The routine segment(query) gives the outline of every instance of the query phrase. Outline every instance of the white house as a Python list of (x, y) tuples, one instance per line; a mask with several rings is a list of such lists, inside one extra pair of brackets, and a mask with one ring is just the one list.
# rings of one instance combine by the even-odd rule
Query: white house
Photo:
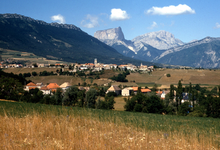
[(133, 88), (129, 87), (125, 88), (122, 90), (122, 96), (130, 96), (132, 91), (133, 91)]
[(46, 87), (48, 86), (43, 86), (45, 87), (41, 87), (40, 90), (41, 92), (42, 90), (43, 94), (50, 94), (51, 92), (52, 91), (48, 88)]

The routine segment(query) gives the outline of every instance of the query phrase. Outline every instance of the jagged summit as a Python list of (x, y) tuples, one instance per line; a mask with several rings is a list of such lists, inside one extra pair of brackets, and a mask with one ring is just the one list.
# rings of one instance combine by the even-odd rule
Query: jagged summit
[(54, 26), (60, 28), (72, 29), (80, 31), (82, 31), (82, 30), (74, 25), (70, 24), (61, 24), (53, 22), (54, 23), (47, 23), (43, 21), (39, 20), (36, 20), (32, 18), (22, 15), (16, 14), (11, 14), (8, 13), (4, 14), (0, 14), (0, 18), (11, 19), (9, 18), (14, 19), (18, 19), (30, 22), (34, 22), (39, 24), (46, 25)]
[(183, 42), (178, 39), (175, 38), (174, 35), (169, 32), (165, 31), (161, 30), (163, 31), (152, 32), (148, 33), (138, 36), (131, 40), (134, 42), (143, 42), (148, 44), (158, 49), (162, 50), (177, 46), (185, 44)]
[(113, 28), (105, 30), (100, 30), (95, 32), (94, 37), (102, 41), (105, 40), (121, 40), (121, 41), (125, 40), (124, 35), (122, 31), (121, 27), (116, 27), (118, 28)]

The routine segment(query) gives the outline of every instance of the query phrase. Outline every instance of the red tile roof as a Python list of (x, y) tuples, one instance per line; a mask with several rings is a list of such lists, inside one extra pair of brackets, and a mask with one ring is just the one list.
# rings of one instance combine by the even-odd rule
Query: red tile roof
[(141, 89), (142, 94), (143, 93), (150, 92), (152, 91), (149, 89)]
[(138, 87), (132, 87), (133, 89), (133, 91), (138, 91)]
[(56, 89), (61, 87), (56, 83), (51, 83), (46, 87), (49, 89)]
[(40, 90), (48, 90), (50, 89), (46, 87), (48, 86), (43, 86), (45, 87), (41, 87)]
[(36, 84), (32, 82), (31, 82), (26, 85), (27, 86), (36, 86)]
[(31, 90), (36, 88), (38, 87), (28, 87), (30, 91)]
[(162, 91), (156, 91), (157, 94), (162, 94), (164, 92)]

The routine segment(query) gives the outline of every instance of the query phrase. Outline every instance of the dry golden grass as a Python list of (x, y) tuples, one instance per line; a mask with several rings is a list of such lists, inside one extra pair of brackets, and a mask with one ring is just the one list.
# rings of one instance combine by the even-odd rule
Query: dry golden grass
[(0, 101), (13, 102), (18, 102), (13, 100), (0, 99)]
[(61, 84), (65, 82), (69, 82), (72, 85), (78, 85), (79, 82), (82, 86), (85, 81), (86, 83), (91, 85), (95, 83), (98, 85), (101, 85), (109, 83), (110, 81), (106, 79), (107, 80), (95, 79), (88, 79), (77, 77), (62, 75), (58, 76), (54, 75), (56, 76), (42, 76), (28, 77), (25, 79), (33, 81), (35, 83), (43, 82), (45, 84), (50, 83), (54, 83), (54, 82), (60, 85)]
[[(215, 86), (220, 84), (220, 70), (195, 70), (191, 69), (187, 70), (181, 69), (163, 69), (161, 70), (157, 70), (153, 72), (150, 75), (148, 74), (131, 73), (131, 74), (127, 76), (128, 81), (133, 81), (134, 79), (136, 83), (152, 83), (161, 84), (161, 85), (166, 87), (170, 85), (171, 84), (177, 84), (179, 80), (182, 80), (182, 84), (189, 84), (190, 82), (193, 84), (203, 84)], [(170, 74), (171, 76), (172, 77), (167, 77), (166, 74)]]
[(1, 53), (2, 51), (1, 55), (3, 59), (9, 59), (20, 60), (25, 61), (29, 64), (38, 63), (53, 64), (60, 63), (68, 63), (66, 62), (55, 60), (47, 59), (43, 57), (37, 56), (35, 54), (26, 52), (22, 52), (13, 50), (5, 49), (0, 48)]
[(37, 76), (33, 77), (28, 77), (25, 79), (33, 81), (35, 83), (39, 83), (41, 82), (45, 84), (52, 83), (58, 83), (56, 84), (60, 85), (65, 82), (70, 82), (72, 85), (79, 84), (77, 83), (82, 81), (80, 80), (82, 79), (71, 76)]
[[(157, 81), (158, 81), (161, 76), (160, 72), (156, 71), (155, 73), (154, 71), (152, 75), (147, 74), (131, 73), (131, 74), (127, 76), (127, 78), (129, 82), (131, 81), (135, 81), (137, 83), (151, 83)], [(157, 74), (158, 73), (160, 74)]]
[(109, 78), (115, 76), (113, 75), (117, 76), (119, 73), (112, 70), (105, 70), (105, 73), (101, 75), (100, 74), (100, 78)]
[(21, 74), (26, 73), (27, 73), (30, 72), (28, 73), (37, 72), (39, 75), (40, 72), (47, 71), (47, 72), (56, 71), (57, 69), (61, 69), (59, 68), (46, 68), (42, 67), (44, 68), (12, 68), (4, 69), (4, 72), (11, 73), (11, 72), (15, 74), (23, 73)]
[(142, 149), (162, 150), (160, 149), (171, 150), (181, 149), (196, 150), (215, 149), (213, 143), (208, 137), (200, 136), (200, 140), (198, 140), (197, 134), (185, 135), (180, 132), (165, 133), (158, 131), (149, 131), (146, 129), (137, 129), (131, 126), (130, 127), (122, 124), (115, 124), (112, 122), (99, 121), (99, 119), (90, 119), (88, 113), (88, 117), (73, 116), (55, 116), (47, 111), (44, 116), (36, 114), (32, 115), (27, 115), (24, 117), (15, 117), (1, 116), (0, 123), (0, 149), (14, 149), (18, 150), (31, 149), (43, 149), (47, 150), (58, 149), (64, 149), (68, 150), (75, 149), (103, 150), (104, 149), (108, 150), (113, 149), (129, 149), (133, 150)]
[(124, 106), (126, 103), (124, 100), (124, 98), (128, 98), (126, 97), (118, 96), (120, 97), (115, 97), (114, 99), (116, 103), (114, 105), (115, 110), (122, 111), (124, 111)]

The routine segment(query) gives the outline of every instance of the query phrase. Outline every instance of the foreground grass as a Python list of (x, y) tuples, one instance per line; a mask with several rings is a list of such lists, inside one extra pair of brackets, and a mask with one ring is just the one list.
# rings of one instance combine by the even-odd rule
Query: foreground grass
[(87, 109), (76, 108), (35, 104), (4, 102), (0, 102), (0, 149), (215, 149), (219, 149), (220, 129), (219, 119), (205, 118), (192, 118), (188, 117), (166, 116), (152, 114), (134, 113), (114, 111), (110, 111)]

